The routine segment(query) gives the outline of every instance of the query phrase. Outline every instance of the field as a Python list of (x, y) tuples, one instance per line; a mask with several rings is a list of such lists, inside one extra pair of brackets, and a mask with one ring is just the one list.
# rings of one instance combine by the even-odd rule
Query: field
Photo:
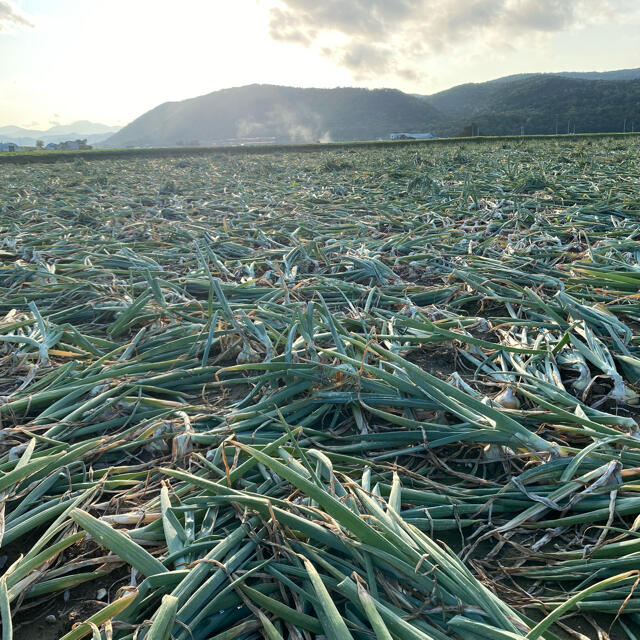
[[(58, 163), (62, 160), (68, 161), (78, 159), (89, 160), (147, 158), (172, 158), (210, 156), (214, 153), (227, 155), (270, 154), (277, 152), (319, 152), (329, 150), (345, 151), (373, 149), (381, 151), (386, 148), (399, 149), (406, 146), (421, 147), (428, 145), (439, 147), (446, 145), (458, 146), (462, 143), (475, 145), (480, 144), (523, 141), (523, 136), (505, 135), (501, 136), (477, 136), (465, 138), (438, 138), (427, 140), (376, 140), (322, 143), (274, 144), (259, 144), (187, 147), (189, 146), (169, 147), (97, 149), (71, 151), (60, 150), (52, 151), (40, 151), (0, 152), (0, 164)], [(551, 135), (527, 135), (526, 140), (577, 142), (594, 143), (601, 140), (637, 140), (640, 136), (640, 132), (619, 132), (617, 133), (588, 133)]]
[(227, 640), (325, 638), (329, 640), (500, 640), (640, 638), (640, 578), (640, 139), (613, 138), (340, 148), (310, 153), (215, 154), (178, 158), (124, 158), (0, 167), (0, 606), (3, 639)]

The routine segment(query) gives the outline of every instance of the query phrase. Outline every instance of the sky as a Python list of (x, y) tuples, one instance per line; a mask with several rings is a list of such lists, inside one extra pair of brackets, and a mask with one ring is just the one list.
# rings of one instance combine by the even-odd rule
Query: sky
[(0, 0), (0, 124), (42, 129), (79, 120), (122, 126), (160, 103), (202, 95), (218, 89), (254, 83), (268, 83), (306, 87), (393, 87), (412, 93), (429, 94), (466, 82), (481, 82), (512, 73), (605, 70), (640, 67), (640, 0)]

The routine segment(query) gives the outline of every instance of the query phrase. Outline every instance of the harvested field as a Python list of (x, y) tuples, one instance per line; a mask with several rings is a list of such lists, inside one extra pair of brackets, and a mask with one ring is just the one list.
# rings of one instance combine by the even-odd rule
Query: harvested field
[(1, 167), (0, 174), (0, 552), (0, 604), (3, 638), (137, 640), (415, 639), (640, 638), (640, 395), (640, 141), (614, 138), (576, 141), (530, 140), (440, 146), (343, 149), (312, 153), (232, 154), (178, 158), (132, 158)]

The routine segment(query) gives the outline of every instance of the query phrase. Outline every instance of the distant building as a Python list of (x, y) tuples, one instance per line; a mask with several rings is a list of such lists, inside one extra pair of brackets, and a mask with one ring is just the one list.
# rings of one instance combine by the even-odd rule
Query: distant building
[(57, 149), (62, 150), (86, 150), (92, 148), (87, 143), (87, 139), (61, 142), (57, 145)]
[(20, 148), (17, 144), (9, 142), (10, 143), (4, 143), (0, 142), (0, 152), (16, 152), (20, 150)]
[(46, 151), (47, 150), (56, 150), (59, 148), (57, 143), (49, 143), (44, 147)]
[(390, 139), (395, 140), (400, 140), (423, 139), (432, 139), (437, 137), (430, 133), (409, 133), (395, 132), (390, 134)]

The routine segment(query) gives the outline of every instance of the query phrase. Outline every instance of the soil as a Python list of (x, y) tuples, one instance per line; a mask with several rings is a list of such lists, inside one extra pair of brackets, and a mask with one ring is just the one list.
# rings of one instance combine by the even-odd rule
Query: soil
[[(118, 589), (128, 583), (130, 574), (126, 568), (121, 567), (108, 575), (81, 585), (69, 590), (69, 597), (66, 603), (63, 593), (54, 594), (51, 598), (24, 602), (21, 609), (14, 616), (14, 638), (21, 640), (58, 640), (72, 629), (73, 625), (84, 621), (114, 599)], [(107, 594), (102, 601), (96, 599), (97, 593), (102, 588), (107, 589)], [(49, 622), (45, 619), (49, 616), (55, 616), (55, 621)]]
[(404, 357), (410, 362), (418, 366), (432, 375), (445, 380), (457, 369), (456, 364), (456, 356), (455, 349), (448, 343), (436, 345), (428, 345), (411, 351)]

